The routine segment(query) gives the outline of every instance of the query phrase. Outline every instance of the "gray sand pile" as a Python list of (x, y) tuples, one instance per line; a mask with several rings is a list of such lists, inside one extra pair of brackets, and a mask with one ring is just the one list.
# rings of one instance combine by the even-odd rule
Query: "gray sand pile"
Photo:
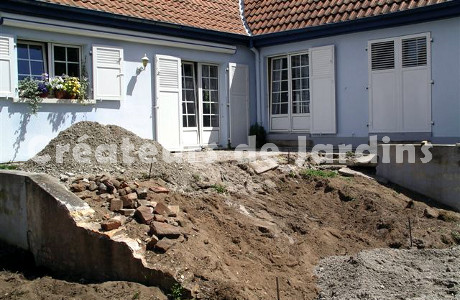
[(95, 122), (84, 121), (75, 124), (60, 133), (41, 151), (33, 158), (21, 166), (21, 170), (32, 172), (43, 172), (58, 177), (64, 175), (73, 176), (81, 174), (95, 174), (108, 173), (114, 175), (122, 174), (131, 177), (145, 177), (150, 174), (152, 178), (160, 178), (174, 185), (186, 185), (192, 177), (191, 167), (186, 163), (179, 163), (171, 158), (170, 153), (155, 141), (141, 138), (128, 130), (114, 125), (105, 126)]
[(330, 257), (322, 260), (316, 270), (318, 277), (318, 285), (321, 290), (318, 300), (348, 300), (355, 299), (378, 300), (393, 300), (397, 299), (414, 300), (437, 300), (460, 299), (460, 247), (441, 250), (408, 250), (380, 249), (360, 252), (356, 257), (345, 256), (337, 257)]

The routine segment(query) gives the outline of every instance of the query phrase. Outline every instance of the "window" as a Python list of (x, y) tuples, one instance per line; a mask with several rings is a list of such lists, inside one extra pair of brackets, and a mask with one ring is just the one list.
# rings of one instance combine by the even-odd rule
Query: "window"
[(21, 42), (23, 41), (17, 43), (18, 69), (18, 79), (22, 80), (26, 78), (39, 79), (41, 78), (43, 73), (46, 73), (46, 56), (44, 44), (31, 42)]
[(53, 45), (53, 59), (54, 75), (59, 76), (66, 75), (74, 77), (80, 77), (81, 62), (80, 55), (80, 48), (73, 46)]
[(188, 63), (184, 62), (182, 65), (182, 107), (183, 127), (197, 127), (197, 122), (196, 99), (196, 88), (195, 71), (195, 67), (194, 63)]
[(292, 114), (302, 114), (309, 113), (310, 97), (309, 74), (309, 61), (308, 54), (292, 55), (291, 58), (291, 63), (292, 103)]
[(202, 100), (203, 127), (219, 127), (219, 109), (218, 86), (218, 67), (216, 66), (203, 64), (201, 66)]
[(283, 114), (288, 114), (289, 99), (289, 95), (288, 62), (287, 57), (282, 57), (278, 58), (274, 58), (272, 61), (272, 83), (271, 87), (272, 107), (272, 114), (276, 115)]

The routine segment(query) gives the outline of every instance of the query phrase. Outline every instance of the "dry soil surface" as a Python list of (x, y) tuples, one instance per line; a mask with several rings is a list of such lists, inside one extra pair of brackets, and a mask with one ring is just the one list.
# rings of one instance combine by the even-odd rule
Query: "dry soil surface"
[(321, 261), (316, 271), (319, 277), (318, 284), (321, 290), (319, 300), (344, 300), (353, 299), (386, 300), (402, 299), (409, 300), (443, 300), (460, 298), (460, 247), (442, 250), (404, 250), (384, 249), (364, 251), (354, 256), (329, 257)]

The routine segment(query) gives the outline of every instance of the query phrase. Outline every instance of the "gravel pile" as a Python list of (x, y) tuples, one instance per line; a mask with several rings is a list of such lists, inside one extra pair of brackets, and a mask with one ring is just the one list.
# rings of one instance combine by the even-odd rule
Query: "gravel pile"
[(66, 176), (73, 177), (80, 174), (97, 174), (108, 173), (112, 175), (122, 174), (133, 178), (150, 176), (154, 178), (160, 178), (173, 185), (181, 186), (190, 182), (192, 175), (190, 166), (186, 163), (179, 163), (171, 158), (170, 153), (155, 141), (141, 138), (128, 130), (114, 125), (105, 126), (95, 122), (84, 121), (75, 124), (60, 133), (40, 152), (32, 159), (23, 164), (20, 168), (25, 171), (46, 173), (58, 177)]
[(460, 247), (442, 250), (405, 250), (383, 249), (364, 251), (355, 256), (330, 257), (322, 260), (316, 270), (318, 277), (318, 284), (321, 290), (318, 300), (346, 300), (355, 299), (378, 300), (393, 300), (397, 299), (414, 300), (435, 300), (460, 299)]

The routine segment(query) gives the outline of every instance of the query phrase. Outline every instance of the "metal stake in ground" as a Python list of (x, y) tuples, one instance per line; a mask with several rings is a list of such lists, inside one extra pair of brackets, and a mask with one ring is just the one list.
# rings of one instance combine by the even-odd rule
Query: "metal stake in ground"
[(412, 230), (411, 221), (410, 217), (409, 216), (408, 221), (409, 232), (410, 242), (410, 248), (414, 247), (413, 246)]
[(277, 296), (277, 300), (280, 300), (280, 295), (279, 284), (279, 280), (277, 276), (276, 279), (276, 284)]

